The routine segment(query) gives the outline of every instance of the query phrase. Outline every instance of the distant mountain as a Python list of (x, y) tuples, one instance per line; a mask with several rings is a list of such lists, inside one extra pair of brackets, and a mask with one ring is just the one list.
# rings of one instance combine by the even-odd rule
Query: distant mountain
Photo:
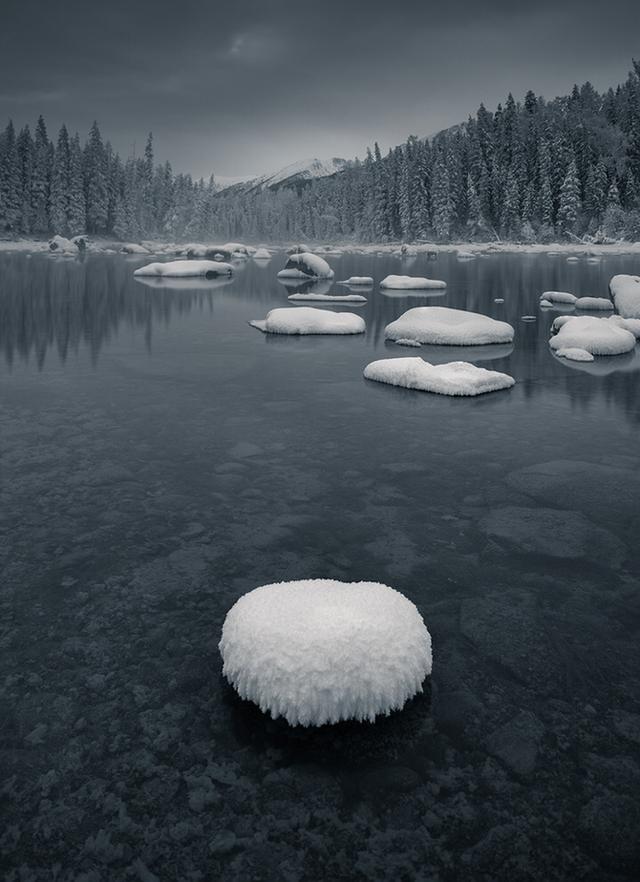
[(275, 190), (281, 187), (293, 187), (313, 179), (327, 177), (333, 175), (347, 167), (348, 163), (345, 159), (334, 157), (329, 159), (323, 159), (314, 158), (302, 160), (291, 164), (275, 172), (266, 174), (243, 181), (222, 184), (220, 191), (249, 194), (266, 190)]

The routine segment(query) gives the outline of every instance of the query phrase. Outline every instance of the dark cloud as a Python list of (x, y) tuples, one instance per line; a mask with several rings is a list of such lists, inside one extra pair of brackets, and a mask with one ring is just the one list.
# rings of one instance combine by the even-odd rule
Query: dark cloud
[(121, 153), (140, 148), (148, 130), (154, 131), (158, 158), (170, 158), (177, 169), (205, 175), (212, 171), (225, 175), (264, 171), (306, 156), (359, 155), (375, 138), (385, 147), (400, 142), (409, 132), (424, 135), (464, 119), (482, 100), (491, 108), (511, 90), (519, 97), (528, 88), (551, 97), (588, 78), (601, 89), (624, 78), (637, 45), (637, 4), (629, 0), (542, 2), (525, 6), (504, 0), (429, 2), (421, 0), (294, 2), (287, 0), (250, 0), (166, 3), (161, 0), (114, 0), (108, 3), (72, 0), (57, 4), (40, 0), (2, 0), (0, 39), (0, 115), (23, 125), (43, 113), (54, 130), (64, 121), (84, 133), (95, 117)]

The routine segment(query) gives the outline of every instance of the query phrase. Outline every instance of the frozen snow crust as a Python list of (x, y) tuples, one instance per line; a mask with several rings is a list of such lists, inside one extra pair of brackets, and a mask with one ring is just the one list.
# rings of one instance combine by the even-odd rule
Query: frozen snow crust
[(419, 357), (406, 357), (377, 360), (368, 364), (364, 370), (364, 378), (410, 389), (452, 396), (472, 396), (508, 388), (515, 384), (514, 379), (507, 374), (478, 367), (468, 362), (460, 361), (437, 365), (433, 365)]
[(253, 702), (274, 718), (283, 716), (290, 725), (317, 726), (351, 719), (373, 721), (376, 716), (401, 709), (409, 698), (422, 691), (422, 683), (432, 670), (431, 637), (416, 606), (399, 592), (380, 583), (364, 582), (350, 583), (331, 580), (304, 580), (276, 583), (257, 588), (240, 598), (226, 616), (219, 646), (223, 661), (223, 673), (242, 698)]
[(277, 308), (270, 310), (265, 320), (251, 320), (250, 325), (266, 333), (283, 334), (356, 334), (363, 333), (366, 328), (364, 320), (355, 314), (348, 312), (340, 312), (303, 306), (301, 307)]
[(385, 337), (392, 340), (403, 339), (412, 339), (422, 344), (449, 345), (480, 345), (496, 343), (511, 343), (514, 336), (514, 328), (509, 324), (477, 313), (444, 307), (416, 307), (408, 310), (397, 319), (386, 326)]

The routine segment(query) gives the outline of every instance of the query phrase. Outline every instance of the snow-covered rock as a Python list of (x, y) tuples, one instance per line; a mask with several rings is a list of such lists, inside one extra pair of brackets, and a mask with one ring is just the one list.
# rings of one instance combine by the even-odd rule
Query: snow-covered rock
[(585, 362), (591, 362), (595, 360), (593, 354), (585, 349), (574, 347), (567, 347), (556, 350), (556, 355), (572, 361)]
[(567, 257), (566, 259), (568, 263), (577, 263), (579, 262), (579, 258), (575, 256), (569, 256), (571, 257)]
[(289, 255), (303, 253), (310, 253), (311, 249), (306, 245), (302, 243), (300, 243), (288, 249), (286, 253)]
[(349, 719), (374, 721), (375, 716), (401, 709), (409, 698), (422, 691), (422, 683), (432, 670), (431, 638), (422, 618), (414, 604), (396, 590), (378, 583), (350, 583), (320, 579), (278, 583), (259, 587), (240, 598), (226, 615), (219, 647), (223, 662), (223, 673), (242, 698), (253, 702), (274, 718), (284, 717), (290, 725), (319, 726)]
[(552, 302), (545, 299), (541, 299), (539, 304), (541, 308), (549, 308), (553, 307), (553, 303)]
[(337, 283), (340, 284), (352, 286), (372, 286), (374, 281), (372, 277), (366, 276), (352, 276), (347, 279)]
[(636, 346), (636, 338), (631, 332), (606, 319), (589, 316), (569, 317), (569, 319), (558, 330), (555, 336), (550, 339), (549, 344), (554, 351), (577, 348), (585, 350), (593, 355), (606, 356), (617, 355), (631, 351)]
[(283, 270), (278, 273), (278, 278), (309, 279), (315, 278), (320, 279), (333, 279), (334, 272), (326, 261), (321, 257), (308, 252), (300, 252), (291, 254)]
[(415, 277), (404, 275), (389, 275), (379, 283), (381, 288), (387, 288), (399, 290), (424, 289), (441, 289), (446, 288), (446, 282), (439, 280), (434, 280), (423, 277)]
[(553, 322), (551, 328), (552, 333), (555, 334), (559, 331), (561, 327), (573, 318), (575, 318), (575, 315), (562, 315), (556, 317)]
[(270, 260), (272, 256), (268, 250), (264, 248), (258, 248), (253, 254), (252, 256), (254, 260), (263, 261)]
[(588, 296), (577, 298), (575, 302), (575, 307), (580, 310), (597, 311), (605, 311), (614, 309), (614, 304), (609, 300), (605, 298), (593, 297)]
[(288, 296), (288, 300), (292, 301), (337, 302), (364, 303), (368, 300), (364, 296), (356, 294), (347, 294), (343, 295), (318, 293), (313, 292), (307, 293), (302, 293), (298, 292)]
[(419, 357), (408, 357), (377, 360), (367, 365), (364, 371), (365, 378), (400, 387), (451, 396), (472, 396), (511, 387), (515, 382), (513, 378), (503, 373), (484, 369), (467, 362), (462, 361), (433, 365)]
[(233, 271), (232, 266), (226, 263), (206, 260), (178, 260), (174, 261), (151, 263), (134, 271), (134, 276), (169, 277), (181, 278), (192, 277), (214, 278), (218, 276), (231, 275)]
[(142, 245), (135, 243), (126, 243), (121, 246), (120, 251), (126, 254), (150, 254), (149, 249)]
[(476, 258), (476, 254), (465, 250), (459, 250), (455, 253), (458, 260), (472, 260)]
[(60, 254), (78, 254), (79, 249), (76, 243), (72, 240), (59, 235), (54, 235), (48, 243), (49, 252)]
[(557, 291), (546, 291), (541, 295), (540, 300), (545, 300), (552, 303), (569, 304), (575, 304), (577, 297), (569, 292)]
[(514, 328), (506, 322), (496, 320), (481, 314), (443, 307), (416, 307), (409, 310), (385, 327), (385, 338), (393, 340), (404, 338), (413, 339), (421, 343), (444, 345), (480, 345), (494, 343), (510, 343), (514, 336)]
[(237, 258), (247, 258), (251, 256), (253, 249), (241, 243), (233, 242), (229, 242), (222, 246), (223, 250), (230, 253)]
[(616, 308), (621, 316), (625, 318), (640, 318), (640, 276), (620, 274), (615, 276), (610, 280), (609, 287)]
[(249, 322), (252, 326), (266, 333), (298, 335), (317, 334), (359, 334), (365, 331), (365, 323), (363, 319), (355, 314), (346, 312), (342, 313), (309, 307), (272, 308), (264, 320), (256, 320)]
[(224, 262), (231, 260), (233, 256), (233, 252), (224, 246), (189, 244), (181, 251), (190, 259), (202, 259), (219, 261)]

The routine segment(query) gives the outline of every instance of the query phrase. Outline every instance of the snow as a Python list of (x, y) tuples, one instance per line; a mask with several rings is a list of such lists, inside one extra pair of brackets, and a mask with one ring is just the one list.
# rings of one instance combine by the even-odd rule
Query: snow
[(555, 318), (552, 324), (551, 329), (553, 334), (557, 333), (562, 326), (576, 316), (568, 315), (563, 315)]
[(446, 282), (439, 280), (431, 280), (424, 277), (414, 277), (403, 275), (389, 275), (380, 282), (380, 287), (405, 290), (416, 289), (439, 289), (446, 288)]
[(393, 341), (398, 345), (409, 347), (421, 348), (422, 344), (416, 340), (411, 339), (407, 338), (401, 338)]
[(476, 258), (476, 254), (472, 252), (464, 250), (457, 250), (456, 256), (458, 260), (472, 260)]
[(59, 235), (54, 235), (48, 244), (48, 248), (52, 253), (65, 254), (77, 254), (79, 250), (77, 244), (73, 241)]
[(308, 252), (301, 252), (290, 255), (285, 268), (278, 273), (278, 278), (319, 278), (332, 279), (334, 276), (334, 272), (326, 261), (321, 257)]
[(367, 300), (364, 296), (356, 294), (336, 295), (317, 293), (301, 293), (297, 292), (288, 296), (288, 300), (293, 301), (309, 301), (332, 302), (366, 303)]
[(241, 243), (233, 242), (229, 242), (222, 246), (222, 250), (231, 253), (234, 257), (243, 258), (248, 258), (253, 250)]
[(478, 367), (468, 362), (460, 361), (437, 365), (432, 364), (419, 357), (406, 357), (377, 360), (367, 365), (364, 371), (365, 378), (405, 388), (453, 396), (472, 396), (511, 387), (515, 382), (512, 377), (502, 373)]
[(292, 307), (288, 308), (276, 308), (269, 311), (265, 320), (257, 320), (249, 322), (252, 326), (266, 333), (299, 335), (316, 334), (357, 334), (365, 332), (365, 321), (360, 317), (353, 313), (344, 312), (340, 313), (311, 307)]
[(577, 297), (569, 292), (557, 291), (547, 291), (542, 294), (540, 299), (548, 301), (552, 303), (571, 304), (575, 304)]
[(584, 349), (593, 355), (614, 356), (631, 351), (635, 347), (636, 341), (635, 337), (630, 331), (620, 327), (608, 319), (603, 319), (591, 316), (570, 317), (559, 329), (557, 333), (549, 342), (550, 347), (556, 352), (562, 349), (573, 348)]
[(567, 262), (570, 263), (577, 263), (579, 260), (579, 258), (575, 256), (569, 256), (571, 257), (567, 257)]
[(575, 304), (575, 308), (583, 310), (601, 310), (605, 311), (614, 309), (614, 304), (606, 298), (592, 297), (587, 296), (576, 299)]
[(633, 333), (636, 338), (640, 340), (640, 318), (636, 319), (632, 318), (624, 318), (621, 316), (616, 315), (609, 317), (609, 321)]
[(553, 303), (552, 302), (545, 299), (541, 299), (539, 305), (544, 308), (553, 307)]
[(272, 255), (267, 249), (263, 248), (258, 248), (252, 255), (254, 260), (270, 260)]
[(556, 351), (556, 355), (573, 361), (584, 362), (591, 362), (595, 360), (593, 354), (585, 349), (576, 347), (566, 347)]
[(121, 252), (127, 254), (150, 254), (149, 249), (139, 244), (133, 243), (125, 243), (120, 248)]
[(636, 319), (640, 318), (640, 276), (620, 274), (611, 278), (609, 285), (610, 291), (616, 308), (622, 317)]
[(372, 277), (366, 276), (353, 276), (345, 280), (338, 282), (338, 284), (354, 286), (372, 286), (374, 281)]
[(385, 338), (394, 340), (408, 338), (423, 343), (445, 345), (479, 345), (493, 343), (508, 343), (513, 340), (514, 330), (511, 325), (477, 313), (443, 307), (417, 307), (408, 310), (385, 328)]
[(176, 260), (176, 261), (152, 263), (135, 270), (134, 276), (179, 277), (195, 277), (214, 278), (220, 275), (231, 275), (233, 271), (231, 265), (222, 262), (203, 260)]
[(422, 691), (422, 683), (432, 670), (431, 637), (416, 606), (399, 592), (383, 584), (368, 582), (347, 583), (334, 580), (315, 579), (271, 584), (257, 588), (240, 598), (226, 615), (219, 647), (223, 662), (223, 673), (242, 698), (253, 702), (274, 718), (284, 717), (290, 725), (319, 726), (349, 719), (374, 721), (375, 716), (401, 709), (409, 698)]
[(287, 254), (290, 255), (300, 253), (311, 253), (311, 249), (306, 245), (302, 243), (300, 243), (292, 247), (287, 250)]

